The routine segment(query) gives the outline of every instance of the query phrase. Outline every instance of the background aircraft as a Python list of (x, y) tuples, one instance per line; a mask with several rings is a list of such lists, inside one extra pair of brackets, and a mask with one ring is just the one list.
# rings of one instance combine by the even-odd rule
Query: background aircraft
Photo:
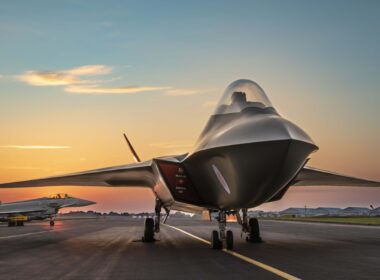
[(72, 207), (79, 207), (91, 205), (97, 203), (95, 202), (68, 196), (70, 195), (64, 194), (56, 194), (51, 196), (36, 199), (7, 203), (0, 204), (0, 221), (8, 222), (8, 226), (23, 226), (25, 221), (50, 219), (50, 225), (54, 227), (54, 220), (56, 215), (61, 208)]
[(302, 129), (279, 115), (260, 86), (251, 80), (237, 80), (228, 86), (214, 113), (210, 118), (193, 149), (188, 154), (156, 158), (142, 163), (127, 137), (127, 142), (135, 158), (138, 163), (94, 170), (60, 176), (21, 182), (1, 184), (2, 188), (72, 185), (78, 186), (141, 187), (150, 188), (156, 196), (155, 219), (150, 218), (146, 219), (143, 240), (148, 242), (154, 241), (154, 233), (159, 231), (161, 210), (163, 207), (168, 215), (171, 209), (193, 212), (209, 211), (218, 213), (219, 232), (214, 230), (211, 236), (213, 249), (222, 248), (224, 240), (228, 249), (233, 249), (233, 235), (231, 230), (226, 231), (226, 214), (236, 214), (248, 242), (261, 242), (258, 221), (254, 218), (248, 219), (246, 210), (264, 203), (281, 199), (289, 187), (318, 185), (337, 186), (368, 186), (379, 187), (380, 183), (341, 175), (305, 166), (311, 153), (317, 151), (318, 147)]

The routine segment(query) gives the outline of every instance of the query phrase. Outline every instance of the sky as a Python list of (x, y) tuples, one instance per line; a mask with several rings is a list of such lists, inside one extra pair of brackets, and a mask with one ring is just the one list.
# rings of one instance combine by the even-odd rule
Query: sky
[[(16, 1), (2, 1), (0, 18), (0, 182), (16, 181), (129, 163), (134, 161), (121, 135), (126, 132), (142, 160), (158, 156), (182, 153), (190, 150), (227, 85), (238, 78), (252, 79), (261, 85), (280, 114), (303, 128), (321, 149), (311, 157), (310, 166), (380, 181), (380, 109), (380, 81), (379, 76), (380, 54), (380, 1), (211, 1)], [(97, 205), (86, 208), (101, 211), (148, 211), (153, 209), (153, 196), (149, 190), (117, 188), (56, 187), (50, 188), (0, 189), (0, 200), (5, 202), (36, 197), (61, 192), (97, 201)], [(380, 206), (380, 190), (375, 189), (299, 187), (289, 191), (282, 201), (264, 205), (261, 209), (276, 210), (291, 206)]]

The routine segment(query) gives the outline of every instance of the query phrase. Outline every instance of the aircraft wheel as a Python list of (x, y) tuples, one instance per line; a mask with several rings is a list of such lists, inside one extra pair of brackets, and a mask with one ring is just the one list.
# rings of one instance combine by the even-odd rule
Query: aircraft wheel
[(15, 225), (19, 226), (23, 226), (25, 224), (21, 221), (19, 221), (15, 223), (17, 224)]
[(15, 226), (15, 222), (13, 222), (9, 221), (8, 223), (8, 227), (12, 227)]
[(229, 229), (226, 233), (226, 247), (228, 250), (232, 250), (233, 248), (233, 242), (234, 244), (233, 236), (233, 232), (230, 230)]
[(254, 243), (261, 243), (262, 241), (260, 234), (259, 224), (257, 218), (250, 218), (249, 221), (249, 234), (247, 237), (247, 242)]
[(219, 240), (219, 235), (218, 231), (214, 230), (213, 232), (212, 230), (211, 239), (211, 248), (214, 249), (221, 249), (222, 247), (222, 243), (220, 239)]
[(151, 218), (146, 218), (145, 223), (144, 234), (143, 238), (143, 242), (147, 242), (149, 243), (154, 241), (154, 220)]
[(50, 222), (50, 226), (54, 226), (55, 224), (55, 223), (52, 219)]

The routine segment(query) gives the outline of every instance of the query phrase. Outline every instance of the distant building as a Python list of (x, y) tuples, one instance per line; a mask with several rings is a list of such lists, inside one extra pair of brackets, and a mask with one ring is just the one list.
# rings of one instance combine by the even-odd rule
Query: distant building
[(260, 217), (269, 217), (267, 218), (272, 217), (279, 217), (279, 213), (277, 212), (271, 211), (267, 211), (269, 212), (264, 212), (260, 213)]
[(337, 214), (340, 216), (366, 216), (370, 214), (370, 209), (363, 207), (347, 207), (347, 208), (340, 210)]
[(258, 210), (254, 210), (252, 211), (248, 211), (248, 213), (247, 213), (249, 217), (261, 217), (264, 212), (265, 211)]
[(378, 207), (370, 211), (370, 216), (380, 216), (380, 207)]
[(282, 216), (292, 216), (297, 217), (306, 216), (308, 212), (311, 209), (305, 208), (289, 208), (279, 212), (279, 215)]
[(289, 208), (280, 212), (279, 213), (280, 216), (288, 216), (286, 215), (297, 217), (308, 217), (327, 216), (334, 216), (338, 215), (339, 211), (343, 209), (338, 208), (326, 207), (319, 207), (317, 208)]
[(340, 210), (342, 210), (341, 208), (325, 207), (319, 207), (313, 210), (313, 216), (336, 216)]

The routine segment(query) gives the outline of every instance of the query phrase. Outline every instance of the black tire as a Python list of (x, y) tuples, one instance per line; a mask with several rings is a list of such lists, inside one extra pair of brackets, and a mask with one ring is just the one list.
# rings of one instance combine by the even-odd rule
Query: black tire
[(15, 226), (15, 222), (13, 222), (9, 221), (8, 223), (8, 227), (12, 227)]
[(214, 249), (221, 249), (221, 246), (222, 244), (219, 238), (219, 234), (218, 231), (214, 230), (213, 232), (212, 230), (211, 239), (211, 248)]
[(50, 226), (54, 226), (55, 224), (55, 222), (54, 221), (50, 221)]
[(143, 240), (144, 242), (148, 242), (149, 243), (154, 241), (154, 222), (153, 218), (146, 218), (145, 223), (144, 233)]
[(232, 250), (233, 248), (234, 240), (233, 236), (233, 232), (230, 230), (229, 229), (226, 233), (226, 247), (228, 250)]
[(249, 221), (249, 236), (247, 237), (247, 241), (253, 243), (261, 243), (262, 241), (260, 234), (259, 222), (258, 222), (257, 218), (250, 218)]
[(15, 223), (17, 224), (15, 225), (19, 226), (23, 226), (24, 225), (22, 221), (19, 221)]

